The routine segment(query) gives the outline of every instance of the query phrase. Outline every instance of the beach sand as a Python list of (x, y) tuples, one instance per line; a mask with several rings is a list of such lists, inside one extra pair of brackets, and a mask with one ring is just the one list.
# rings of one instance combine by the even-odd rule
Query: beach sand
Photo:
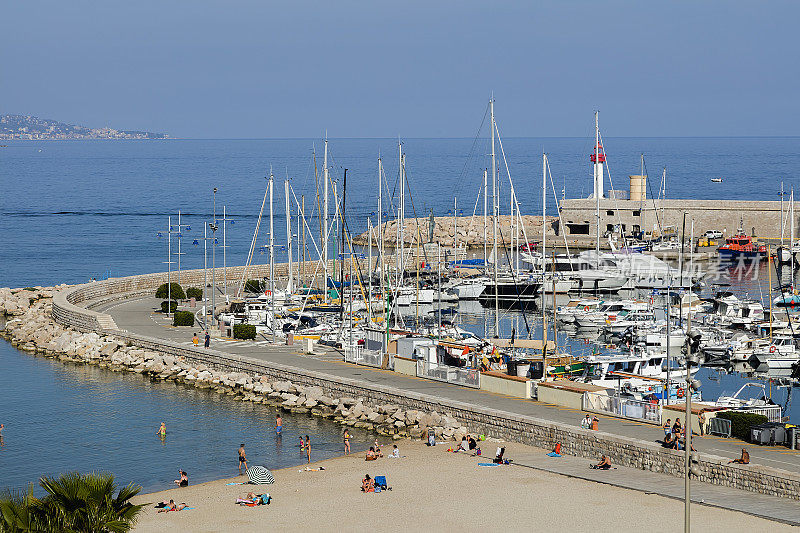
[[(138, 533), (169, 531), (193, 531), (249, 532), (274, 530), (307, 531), (470, 531), (590, 531), (594, 533), (618, 531), (660, 532), (683, 530), (683, 502), (663, 497), (519, 467), (477, 467), (478, 458), (446, 452), (449, 443), (430, 448), (419, 442), (399, 441), (401, 459), (384, 458), (368, 463), (361, 454), (321, 461), (310, 466), (324, 466), (326, 471), (300, 472), (301, 466), (273, 471), (276, 484), (260, 486), (225, 486), (229, 482), (247, 480), (244, 476), (139, 496), (136, 503), (157, 502), (171, 498), (196, 509), (158, 514), (151, 504), (143, 511), (134, 530)], [(731, 511), (697, 505), (692, 505), (692, 521), (695, 531), (711, 532), (764, 531), (778, 532), (794, 530), (790, 526)], [(364, 474), (385, 475), (393, 490), (375, 494), (365, 494), (359, 491)], [(235, 499), (251, 491), (261, 493), (269, 492), (273, 499), (270, 505), (250, 508), (234, 505)], [(506, 456), (513, 459), (516, 453), (538, 452), (535, 448), (508, 442)], [(482, 443), (483, 451), (493, 454), (497, 443)]]

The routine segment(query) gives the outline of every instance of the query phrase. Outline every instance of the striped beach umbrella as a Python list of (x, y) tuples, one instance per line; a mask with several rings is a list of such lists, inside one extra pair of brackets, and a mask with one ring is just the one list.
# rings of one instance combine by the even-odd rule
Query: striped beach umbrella
[(248, 468), (246, 472), (249, 480), (252, 484), (258, 484), (256, 485), (267, 484), (274, 484), (274, 478), (272, 474), (266, 467), (260, 466), (254, 466), (249, 468)]

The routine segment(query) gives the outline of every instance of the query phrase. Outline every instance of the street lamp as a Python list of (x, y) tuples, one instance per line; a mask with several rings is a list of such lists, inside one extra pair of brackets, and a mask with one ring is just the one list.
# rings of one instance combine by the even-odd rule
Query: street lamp
[[(171, 315), (171, 264), (172, 264), (171, 257), (171, 236), (174, 232), (179, 235), (179, 231), (174, 229), (171, 223), (171, 216), (168, 216), (168, 224), (166, 232), (167, 236), (167, 245), (168, 257), (166, 262), (161, 262), (168, 265), (168, 279), (167, 281), (168, 291), (167, 318)], [(157, 231), (156, 237), (159, 239), (163, 238), (164, 231)]]
[(180, 209), (178, 212), (178, 218), (177, 231), (176, 236), (178, 240), (178, 251), (176, 255), (178, 256), (177, 263), (177, 283), (180, 284), (181, 264), (181, 256), (186, 254), (181, 251), (182, 231), (191, 231), (191, 226), (187, 224), (182, 224), (181, 219), (182, 215)]
[(701, 334), (691, 331), (691, 307), (687, 316), (687, 328), (685, 350), (686, 371), (685, 418), (684, 430), (686, 435), (684, 460), (685, 466), (684, 474), (685, 488), (685, 505), (684, 528), (685, 533), (689, 533), (691, 528), (690, 523), (691, 490), (690, 481), (692, 475), (699, 476), (699, 470), (695, 464), (700, 459), (692, 450), (691, 398), (693, 391), (698, 390), (701, 385), (700, 381), (691, 379), (691, 365), (699, 361), (698, 352)]
[(221, 246), (223, 253), (223, 268), (224, 288), (224, 292), (227, 302), (227, 270), (226, 251), (228, 247), (226, 241), (226, 224), (228, 221), (232, 225), (236, 224), (233, 219), (227, 218), (226, 211), (226, 206), (223, 206), (223, 214), (221, 219), (218, 220), (222, 223), (222, 236), (223, 242)]

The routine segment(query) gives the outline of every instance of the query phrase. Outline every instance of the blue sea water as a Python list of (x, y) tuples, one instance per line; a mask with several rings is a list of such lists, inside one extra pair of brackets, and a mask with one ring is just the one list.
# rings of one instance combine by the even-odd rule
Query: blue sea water
[[(275, 243), (285, 242), (283, 181), (288, 177), (298, 199), (305, 194), (307, 214), (315, 203), (315, 170), (322, 172), (323, 143), (315, 139), (286, 140), (53, 141), (8, 142), (0, 150), (0, 285), (13, 287), (83, 282), (92, 277), (117, 276), (166, 270), (167, 242), (156, 233), (166, 231), (169, 214), (174, 225), (179, 209), (192, 230), (183, 232), (182, 268), (200, 268), (203, 264), (203, 246), (192, 246), (212, 214), (212, 188), (217, 187), (216, 210), (220, 216), (223, 204), (234, 224), (227, 227), (228, 264), (244, 263), (271, 168), (275, 178)], [(295, 444), (298, 434), (313, 434), (319, 454), (339, 454), (339, 428), (332, 423), (303, 417), (284, 417), (287, 426), (283, 440), (275, 440), (273, 411), (229, 400), (217, 395), (89, 367), (70, 366), (26, 355), (0, 342), (0, 422), (6, 425), (0, 456), (0, 488), (21, 488), (41, 475), (73, 470), (107, 469), (115, 473), (121, 482), (136, 481), (149, 490), (167, 487), (181, 467), (197, 482), (235, 474), (235, 451), (240, 441), (248, 443), (248, 457), (271, 468), (301, 463)], [(642, 154), (656, 194), (663, 167), (667, 169), (668, 198), (730, 198), (776, 201), (782, 180), (787, 188), (799, 184), (800, 138), (612, 138), (605, 141), (611, 180), (625, 189), (628, 174), (639, 174)], [(403, 143), (412, 202), (407, 215), (451, 215), (454, 197), (465, 216), (473, 212), (490, 148), (484, 139), (407, 139)], [(503, 192), (508, 191), (504, 154), (524, 213), (539, 214), (541, 202), (541, 152), (547, 151), (558, 196), (585, 197), (592, 186), (588, 160), (592, 139), (514, 139), (505, 139), (500, 157)], [(347, 167), (347, 222), (353, 234), (364, 230), (368, 217), (377, 222), (377, 158), (380, 153), (386, 172), (385, 212), (397, 193), (398, 141), (390, 139), (338, 139), (329, 141), (332, 172), (341, 188)], [(719, 381), (705, 380), (704, 395), (736, 390), (742, 378), (723, 375)], [(535, 318), (511, 314), (501, 327), (520, 331), (526, 317), (540, 336)], [(170, 432), (163, 445), (154, 435), (162, 419)], [(481, 331), (481, 317), (465, 318), (472, 330)], [(259, 245), (267, 243), (266, 221), (260, 233)], [(709, 182), (718, 176), (725, 179), (720, 185)], [(775, 392), (781, 402), (786, 390)]]
[[(113, 473), (121, 485), (132, 482), (142, 485), (145, 492), (171, 488), (180, 468), (188, 472), (191, 484), (234, 476), (238, 473), (237, 449), (244, 442), (249, 465), (262, 465), (272, 469), (304, 464), (306, 460), (298, 445), (300, 435), (310, 435), (312, 440), (312, 461), (325, 459), (343, 454), (342, 427), (331, 421), (314, 417), (283, 414), (283, 435), (275, 436), (275, 409), (233, 400), (226, 396), (181, 385), (152, 381), (137, 374), (117, 373), (91, 366), (68, 364), (22, 353), (0, 340), (0, 421), (5, 427), (0, 445), (0, 489), (23, 489), (43, 475), (56, 475), (69, 471), (105, 471)], [(353, 451), (363, 451), (376, 436), (361, 430), (350, 429)], [(156, 434), (162, 420), (166, 424), (167, 436), (162, 440)]]
[[(275, 175), (275, 237), (278, 244), (286, 242), (283, 183), (287, 176), (298, 199), (305, 194), (307, 214), (315, 205), (315, 150), (317, 172), (322, 172), (323, 144), (319, 139), (282, 140), (57, 141), (10, 141), (0, 151), (0, 234), (4, 240), (0, 265), (0, 285), (11, 286), (82, 282), (110, 271), (114, 276), (166, 270), (167, 238), (157, 239), (156, 232), (166, 230), (169, 215), (185, 214), (181, 221), (192, 226), (182, 237), (182, 269), (203, 266), (203, 246), (192, 246), (212, 212), (212, 189), (216, 187), (217, 214), (224, 205), (235, 224), (227, 227), (228, 261), (240, 265), (246, 258), (270, 169)], [(667, 196), (673, 198), (733, 198), (775, 200), (782, 180), (787, 188), (799, 181), (800, 138), (614, 138), (605, 140), (611, 182), (626, 190), (628, 174), (639, 173), (642, 153), (655, 195), (664, 166), (667, 170)], [(453, 209), (454, 197), (465, 216), (473, 213), (490, 149), (486, 139), (403, 139), (411, 200), (407, 215), (445, 215)], [(592, 139), (506, 138), (500, 158), (502, 195), (509, 189), (504, 160), (508, 165), (522, 210), (533, 215), (541, 212), (541, 152), (548, 153), (557, 196), (585, 197), (591, 189), (589, 157)], [(386, 176), (384, 211), (389, 211), (389, 196), (397, 196), (398, 150), (396, 139), (338, 139), (329, 141), (332, 172), (341, 193), (344, 167), (348, 169), (347, 220), (352, 233), (363, 231), (370, 215), (377, 222), (377, 158), (381, 154)], [(267, 243), (266, 223), (260, 231), (259, 245)], [(710, 178), (724, 177), (723, 183), (712, 184)], [(500, 210), (508, 213), (508, 202), (503, 201)]]

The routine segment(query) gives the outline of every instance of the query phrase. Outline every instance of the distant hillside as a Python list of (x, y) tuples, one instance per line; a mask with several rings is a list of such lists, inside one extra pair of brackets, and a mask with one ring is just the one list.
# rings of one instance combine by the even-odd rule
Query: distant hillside
[(163, 139), (168, 138), (167, 134), (128, 130), (117, 130), (110, 128), (89, 128), (82, 126), (67, 124), (47, 119), (42, 119), (34, 116), (14, 115), (9, 114), (0, 116), (0, 139), (10, 140), (15, 139), (38, 139), (42, 140), (51, 139)]

